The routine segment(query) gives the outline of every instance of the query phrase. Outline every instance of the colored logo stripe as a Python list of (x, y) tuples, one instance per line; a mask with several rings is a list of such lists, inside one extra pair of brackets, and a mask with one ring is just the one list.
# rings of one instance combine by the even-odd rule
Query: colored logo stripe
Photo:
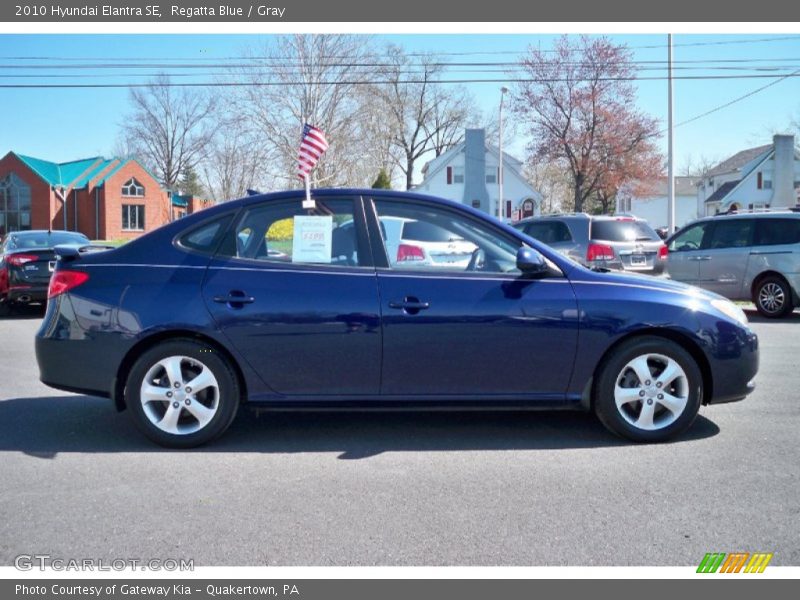
[(738, 552), (729, 554), (723, 553), (707, 553), (704, 557), (697, 569), (696, 573), (738, 573), (742, 572), (747, 573), (763, 573), (773, 556), (773, 553), (754, 553), (754, 554)]
[(696, 572), (701, 573), (715, 573), (722, 563), (725, 557), (725, 553), (707, 553), (701, 562)]
[(773, 556), (773, 553), (754, 553), (751, 559), (744, 571), (746, 573), (763, 573)]

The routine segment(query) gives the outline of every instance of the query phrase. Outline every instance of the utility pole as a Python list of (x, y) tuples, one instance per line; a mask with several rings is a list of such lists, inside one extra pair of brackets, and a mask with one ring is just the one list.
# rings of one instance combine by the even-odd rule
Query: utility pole
[(672, 34), (668, 34), (668, 236), (673, 234), (675, 226), (675, 200), (674, 177), (674, 162), (673, 147), (674, 143), (673, 106), (673, 57)]
[(504, 221), (503, 216), (503, 207), (504, 201), (503, 197), (504, 191), (504, 183), (503, 185), (504, 173), (503, 146), (503, 111), (504, 95), (508, 92), (508, 88), (504, 86), (500, 88), (501, 94), (499, 114), (499, 158), (498, 181), (497, 219), (502, 222)]

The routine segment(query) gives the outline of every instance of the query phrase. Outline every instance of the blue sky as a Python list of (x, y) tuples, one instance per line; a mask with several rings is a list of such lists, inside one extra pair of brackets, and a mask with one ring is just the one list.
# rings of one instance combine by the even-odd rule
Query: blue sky
[[(0, 89), (3, 122), (0, 128), (0, 155), (10, 150), (59, 162), (98, 154), (110, 155), (129, 106), (127, 89)], [(74, 64), (69, 58), (107, 60), (131, 58), (154, 59), (205, 59), (213, 61), (241, 54), (247, 46), (261, 43), (269, 35), (57, 35), (29, 34), (21, 35), (0, 35), (0, 84), (44, 81), (18, 75), (47, 74), (60, 76), (49, 81), (119, 82), (132, 79), (146, 81), (147, 69), (77, 71), (94, 77), (74, 78), (76, 72), (63, 69), (28, 71), (13, 66), (60, 62)], [(723, 158), (743, 148), (769, 142), (774, 130), (788, 130), (792, 118), (800, 116), (800, 78), (791, 78), (723, 110), (676, 129), (675, 145), (676, 165), (681, 165), (689, 155)], [(674, 35), (674, 61), (701, 61), (700, 63), (676, 63), (684, 67), (704, 66), (708, 60), (724, 61), (748, 59), (748, 67), (781, 65), (781, 73), (800, 69), (800, 35), (787, 39), (782, 35)], [(449, 61), (512, 61), (531, 44), (549, 48), (554, 35), (455, 34), (429, 35), (374, 35), (371, 40), (377, 45), (387, 42), (400, 44), (410, 52), (450, 52)], [(772, 79), (676, 80), (675, 85), (675, 118), (676, 124), (704, 113), (769, 83)], [(635, 61), (662, 61), (666, 59), (666, 34), (658, 35), (613, 35), (612, 40), (632, 47)], [(638, 81), (638, 105), (666, 125), (667, 81)], [(467, 85), (487, 114), (497, 109), (501, 83), (474, 83)], [(514, 140), (505, 139), (510, 151), (523, 158), (525, 138), (519, 133)], [(712, 71), (693, 68), (675, 74), (709, 75)], [(27, 60), (19, 57), (57, 57), (60, 61)], [(664, 70), (644, 70), (641, 75), (664, 76)], [(731, 69), (713, 71), (717, 74), (743, 73)], [(486, 75), (464, 74), (468, 77), (481, 77)], [(666, 152), (666, 136), (661, 142)]]

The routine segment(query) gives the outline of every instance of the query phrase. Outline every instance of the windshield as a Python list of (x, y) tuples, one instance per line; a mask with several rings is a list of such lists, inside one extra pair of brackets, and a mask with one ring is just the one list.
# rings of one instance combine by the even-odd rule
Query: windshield
[(85, 235), (75, 232), (54, 231), (52, 232), (41, 232), (18, 234), (10, 233), (9, 245), (9, 249), (47, 249), (62, 244), (89, 244), (90, 240)]

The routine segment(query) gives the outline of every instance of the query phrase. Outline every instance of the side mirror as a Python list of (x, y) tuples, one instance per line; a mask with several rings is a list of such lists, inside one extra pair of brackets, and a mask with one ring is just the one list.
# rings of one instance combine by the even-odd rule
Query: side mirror
[(516, 266), (524, 275), (539, 275), (548, 272), (548, 266), (543, 256), (538, 252), (531, 248), (523, 246), (517, 251), (516, 260)]

